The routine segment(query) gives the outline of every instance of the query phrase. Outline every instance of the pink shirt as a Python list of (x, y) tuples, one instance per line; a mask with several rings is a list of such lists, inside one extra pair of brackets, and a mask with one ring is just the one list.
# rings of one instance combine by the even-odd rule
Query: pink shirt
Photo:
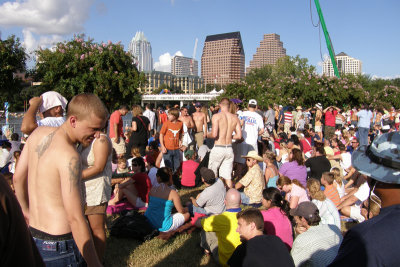
[(195, 180), (196, 176), (194, 173), (197, 168), (199, 165), (200, 164), (192, 160), (187, 160), (182, 163), (182, 176), (181, 183), (182, 185), (187, 187), (191, 187), (195, 186)]
[(297, 185), (293, 183), (292, 182), (292, 187), (291, 192), (287, 193), (289, 202), (290, 202), (290, 198), (293, 196), (295, 196), (299, 197), (298, 205), (299, 204), (302, 202), (309, 201), (306, 190)]
[(261, 211), (264, 221), (264, 230), (266, 235), (274, 235), (279, 237), (288, 248), (289, 252), (291, 248), (293, 243), (292, 231), (292, 227), (290, 222), (287, 216), (281, 211), (279, 207), (273, 207), (269, 209)]

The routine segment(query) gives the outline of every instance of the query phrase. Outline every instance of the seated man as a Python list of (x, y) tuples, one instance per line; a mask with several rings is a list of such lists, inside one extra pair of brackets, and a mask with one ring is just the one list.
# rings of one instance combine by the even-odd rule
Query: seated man
[[(39, 97), (34, 97), (29, 100), (30, 106), (24, 116), (21, 126), (21, 131), (25, 134), (30, 134), (39, 126), (46, 126), (59, 127), (65, 122), (65, 118), (63, 116), (64, 111), (68, 102), (62, 95), (57, 92), (50, 91), (45, 93), (44, 93)], [(42, 113), (43, 119), (36, 121), (36, 114), (38, 110)]]
[(250, 266), (254, 267), (259, 266), (279, 266), (294, 266), (293, 259), (292, 259), (286, 246), (279, 237), (272, 235), (263, 235), (264, 225), (263, 217), (259, 209), (251, 208), (237, 213), (238, 223), (237, 231), (239, 232), (242, 243), (236, 249), (228, 261), (228, 266)]
[(308, 177), (310, 178), (314, 178), (320, 180), (322, 175), (322, 173), (330, 171), (331, 167), (330, 161), (326, 158), (324, 148), (321, 146), (317, 146), (313, 148), (312, 157), (306, 160), (305, 163), (306, 168), (307, 166)]
[(188, 205), (189, 212), (193, 217), (195, 213), (199, 213), (208, 215), (211, 214), (220, 214), (225, 210), (225, 206), (224, 202), (226, 191), (224, 184), (221, 179), (216, 179), (215, 175), (213, 171), (205, 167), (200, 170), (202, 181), (206, 186), (206, 187), (196, 198), (190, 197), (192, 203)]
[(294, 241), (292, 246), (291, 255), (296, 266), (310, 265), (313, 266), (326, 266), (331, 263), (337, 254), (342, 238), (341, 230), (336, 225), (319, 224), (321, 220), (318, 209), (314, 203), (307, 201), (299, 204), (297, 208), (291, 210), (290, 214), (293, 216), (296, 223), (296, 231), (298, 235)]
[(251, 151), (245, 156), (241, 156), (246, 159), (246, 164), (248, 168), (248, 172), (246, 174), (235, 186), (236, 190), (244, 187), (244, 192), (241, 192), (241, 200), (243, 204), (250, 205), (257, 207), (257, 206), (261, 206), (262, 196), (262, 192), (265, 187), (265, 180), (261, 169), (258, 163), (263, 161), (263, 158), (258, 155), (256, 151)]
[(241, 244), (239, 233), (236, 232), (237, 226), (237, 219), (236, 214), (241, 211), (240, 204), (240, 193), (235, 189), (231, 189), (226, 192), (225, 201), (226, 211), (221, 214), (211, 216), (207, 218), (200, 219), (196, 221), (196, 227), (202, 227), (203, 231), (201, 231), (201, 247), (204, 248), (206, 253), (212, 253), (214, 259), (222, 266), (226, 266), (228, 260), (237, 246)]

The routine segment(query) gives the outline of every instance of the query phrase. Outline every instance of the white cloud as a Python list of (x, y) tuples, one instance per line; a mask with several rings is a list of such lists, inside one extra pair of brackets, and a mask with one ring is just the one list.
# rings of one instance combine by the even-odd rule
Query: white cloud
[[(39, 47), (48, 47), (64, 38), (60, 36), (82, 32), (84, 29), (83, 25), (89, 17), (90, 9), (96, 0), (17, 0), (15, 1), (7, 1), (0, 5), (0, 26), (9, 27), (21, 27), (23, 33), (24, 39), (23, 43), (29, 53)], [(101, 12), (105, 12), (105, 6), (100, 2), (98, 4)]]
[(183, 56), (183, 54), (181, 51), (177, 51), (173, 56), (168, 52), (161, 55), (158, 60), (154, 65), (154, 68), (156, 71), (171, 72), (171, 59), (175, 56)]
[(400, 78), (400, 75), (388, 76), (380, 77), (382, 76), (373, 75), (371, 78), (372, 80), (379, 79), (391, 80), (392, 79)]

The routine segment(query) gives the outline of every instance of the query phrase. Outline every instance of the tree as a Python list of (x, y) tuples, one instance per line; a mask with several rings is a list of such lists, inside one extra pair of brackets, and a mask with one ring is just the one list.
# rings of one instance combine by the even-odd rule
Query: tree
[(27, 55), (24, 48), (22, 47), (19, 39), (13, 35), (4, 40), (0, 40), (0, 100), (2, 104), (8, 101), (10, 104), (10, 110), (16, 110), (20, 104), (20, 93), (22, 89), (22, 80), (15, 74), (24, 72), (26, 68)]
[(136, 90), (146, 82), (143, 74), (141, 76), (133, 63), (133, 59), (130, 53), (124, 51), (120, 43), (113, 44), (110, 40), (108, 43), (96, 43), (91, 39), (84, 40), (84, 35), (78, 35), (73, 40), (66, 42), (58, 43), (54, 49), (37, 50), (37, 77), (42, 80), (41, 88), (58, 91), (65, 97), (70, 98), (79, 93), (88, 92), (98, 95), (110, 109), (116, 109), (122, 104), (131, 104), (140, 102), (140, 94)]

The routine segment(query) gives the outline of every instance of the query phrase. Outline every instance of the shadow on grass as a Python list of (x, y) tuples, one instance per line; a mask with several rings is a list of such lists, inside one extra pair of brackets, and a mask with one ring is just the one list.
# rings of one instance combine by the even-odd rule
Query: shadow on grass
[[(210, 267), (219, 266), (210, 256), (205, 255), (203, 250), (200, 246), (200, 231), (196, 230), (190, 234), (188, 239), (184, 242), (176, 249), (171, 253), (153, 266), (161, 267), (180, 266), (206, 266)], [(171, 239), (165, 243), (165, 246), (171, 245), (169, 241), (174, 242)]]

